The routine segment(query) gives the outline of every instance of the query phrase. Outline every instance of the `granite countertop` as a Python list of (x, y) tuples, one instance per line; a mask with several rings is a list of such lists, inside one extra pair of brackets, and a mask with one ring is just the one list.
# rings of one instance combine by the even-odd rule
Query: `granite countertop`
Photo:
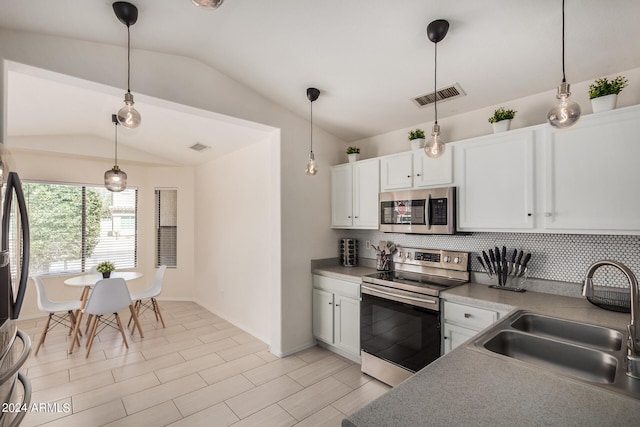
[[(575, 425), (597, 425), (636, 426), (640, 419), (640, 400), (564, 377), (529, 365), (496, 357), (474, 349), (468, 343), (460, 346), (429, 365), (401, 384), (343, 421), (345, 427), (372, 427), (438, 425), (490, 425), (494, 426)], [(477, 283), (471, 283), (441, 293), (441, 297), (448, 301), (494, 309), (503, 313), (519, 308), (559, 317), (617, 328), (624, 329), (629, 321), (629, 314), (610, 312), (594, 306), (585, 299), (534, 292), (517, 293), (492, 289)]]

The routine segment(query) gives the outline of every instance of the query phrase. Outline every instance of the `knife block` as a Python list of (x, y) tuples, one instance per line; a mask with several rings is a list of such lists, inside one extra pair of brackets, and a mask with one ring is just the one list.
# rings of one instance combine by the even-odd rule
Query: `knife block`
[(511, 274), (506, 276), (506, 283), (499, 285), (498, 277), (495, 273), (491, 279), (492, 284), (488, 286), (494, 289), (498, 289), (519, 292), (524, 292), (527, 290), (523, 288), (523, 286), (527, 279), (528, 275), (528, 269), (526, 268), (519, 274)]

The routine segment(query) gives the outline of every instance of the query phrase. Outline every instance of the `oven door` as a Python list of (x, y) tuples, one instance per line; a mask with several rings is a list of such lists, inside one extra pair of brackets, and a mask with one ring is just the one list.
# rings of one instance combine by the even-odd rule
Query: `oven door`
[(441, 349), (439, 306), (438, 297), (411, 297), (400, 291), (402, 295), (398, 295), (395, 289), (363, 283), (362, 288), (361, 313), (361, 346), (362, 352), (407, 370), (413, 373), (421, 369), (439, 357)]

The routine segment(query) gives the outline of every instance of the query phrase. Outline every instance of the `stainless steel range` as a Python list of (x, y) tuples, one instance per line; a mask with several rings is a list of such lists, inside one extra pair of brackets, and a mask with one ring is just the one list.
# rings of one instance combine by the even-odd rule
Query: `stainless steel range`
[(465, 283), (469, 281), (469, 268), (468, 253), (429, 249), (399, 248), (393, 255), (393, 271), (380, 272), (364, 277), (361, 287), (361, 347), (362, 371), (390, 385), (395, 386), (439, 357), (441, 352), (440, 325), (440, 292)]

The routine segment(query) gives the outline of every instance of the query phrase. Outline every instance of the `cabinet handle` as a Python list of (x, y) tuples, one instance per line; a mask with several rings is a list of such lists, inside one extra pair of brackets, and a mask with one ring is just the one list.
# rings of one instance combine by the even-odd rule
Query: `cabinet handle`
[(418, 174), (420, 173), (416, 174), (417, 177), (418, 175), (418, 177), (422, 175)]
[(449, 338), (446, 336), (443, 337), (444, 341), (445, 340)]
[(360, 217), (356, 216), (355, 216), (356, 219)]
[(351, 217), (352, 216), (348, 216), (349, 220)]
[(532, 216), (532, 213), (528, 213), (527, 216), (530, 217)]
[(473, 316), (469, 313), (465, 313), (464, 316), (465, 318), (469, 318)]
[(408, 175), (407, 178), (411, 178), (411, 175)]
[(339, 307), (341, 305), (339, 304), (335, 304), (336, 307)]
[(334, 303), (330, 302), (327, 304), (331, 305)]

